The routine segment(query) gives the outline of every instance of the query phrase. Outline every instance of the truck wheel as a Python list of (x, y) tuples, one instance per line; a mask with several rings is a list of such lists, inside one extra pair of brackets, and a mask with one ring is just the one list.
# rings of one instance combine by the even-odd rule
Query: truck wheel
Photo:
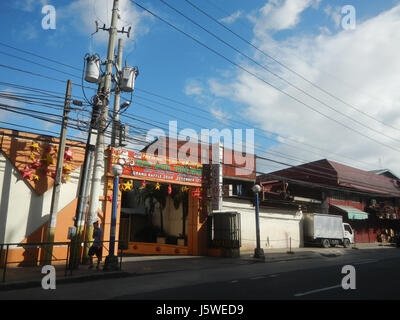
[(322, 239), (321, 243), (323, 248), (329, 248), (330, 246), (330, 241), (327, 239)]
[(343, 244), (345, 248), (348, 248), (350, 245), (350, 240), (348, 239), (344, 239)]

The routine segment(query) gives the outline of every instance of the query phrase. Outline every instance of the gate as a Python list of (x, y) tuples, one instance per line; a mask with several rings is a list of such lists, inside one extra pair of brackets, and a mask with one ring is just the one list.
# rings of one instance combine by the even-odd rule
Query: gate
[(240, 217), (240, 213), (236, 212), (220, 212), (216, 213), (213, 213), (209, 216), (207, 221), (208, 225), (208, 248), (234, 249), (239, 249), (241, 245), (241, 234)]

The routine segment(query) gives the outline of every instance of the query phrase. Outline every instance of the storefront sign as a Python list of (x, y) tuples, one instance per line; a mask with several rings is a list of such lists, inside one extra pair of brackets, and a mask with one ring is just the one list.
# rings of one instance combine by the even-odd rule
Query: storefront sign
[(221, 144), (218, 148), (213, 148), (213, 161), (218, 160), (218, 163), (214, 164), (213, 162), (211, 169), (211, 174), (212, 178), (211, 182), (212, 202), (212, 209), (217, 211), (222, 210), (222, 196), (223, 174), (222, 168), (223, 153), (223, 149)]
[(123, 151), (116, 149), (111, 149), (111, 163), (110, 170), (113, 164), (120, 164), (123, 168), (123, 175), (128, 175), (134, 178), (142, 180), (154, 181), (172, 183), (188, 185), (201, 186), (202, 180), (202, 164), (183, 162), (172, 159), (150, 155), (143, 153), (131, 151)]

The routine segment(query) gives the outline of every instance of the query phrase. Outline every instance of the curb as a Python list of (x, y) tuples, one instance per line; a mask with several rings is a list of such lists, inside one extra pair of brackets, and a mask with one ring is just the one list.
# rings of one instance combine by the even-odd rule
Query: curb
[[(134, 274), (124, 271), (115, 271), (113, 272), (104, 272), (96, 274), (91, 275), (87, 275), (64, 277), (60, 278), (56, 280), (56, 283), (59, 284), (71, 283), (82, 282), (93, 281), (101, 279), (107, 279), (127, 277), (134, 275)], [(41, 280), (31, 280), (27, 281), (13, 281), (0, 284), (0, 291), (16, 290), (20, 289), (24, 289), (37, 287), (41, 287)]]

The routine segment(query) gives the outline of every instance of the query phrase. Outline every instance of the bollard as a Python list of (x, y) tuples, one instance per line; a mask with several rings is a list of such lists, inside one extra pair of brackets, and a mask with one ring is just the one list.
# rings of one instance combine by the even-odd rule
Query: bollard
[(292, 252), (291, 247), (291, 237), (289, 237), (289, 251), (286, 252), (289, 254), (294, 254), (294, 252)]

